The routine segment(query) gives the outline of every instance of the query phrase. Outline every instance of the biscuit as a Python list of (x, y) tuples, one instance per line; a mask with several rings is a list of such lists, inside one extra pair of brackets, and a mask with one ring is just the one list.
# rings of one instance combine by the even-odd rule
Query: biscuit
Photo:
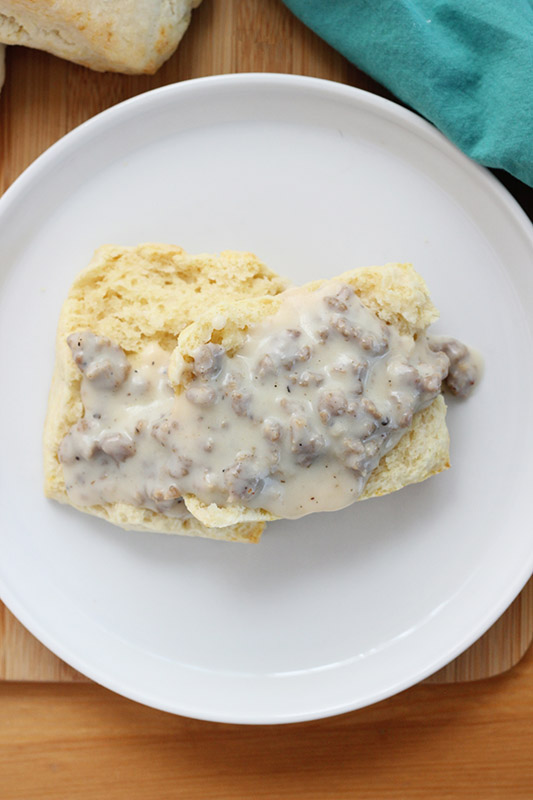
[(0, 0), (0, 42), (36, 48), (98, 71), (109, 71), (133, 74), (142, 73), (153, 74), (175, 51), (190, 22), (192, 9), (198, 6), (201, 0), (112, 0), (81, 3), (74, 0), (56, 0), (52, 3), (41, 0)]

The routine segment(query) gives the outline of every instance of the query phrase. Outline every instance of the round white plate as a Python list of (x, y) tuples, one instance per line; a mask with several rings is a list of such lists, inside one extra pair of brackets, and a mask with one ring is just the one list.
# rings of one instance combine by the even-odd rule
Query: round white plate
[[(394, 104), (343, 85), (299, 77), (262, 74), (208, 78), (161, 88), (112, 108), (73, 131), (39, 158), (0, 200), (1, 282), (0, 295), (0, 417), (2, 421), (0, 577), (2, 598), (25, 625), (56, 654), (101, 684), (151, 706), (194, 717), (231, 722), (272, 723), (311, 719), (365, 706), (410, 686), (445, 664), (479, 637), (504, 610), (531, 574), (533, 561), (531, 514), (532, 386), (532, 239), (530, 223), (499, 183), (459, 153), (428, 124)], [(449, 409), (453, 469), (418, 486), (338, 512), (270, 525), (259, 545), (251, 546), (123, 531), (42, 498), (41, 434), (54, 355), (54, 336), (59, 310), (72, 279), (102, 243), (134, 244), (145, 241), (176, 242), (190, 251), (254, 250), (270, 267), (300, 283), (362, 265), (410, 260), (427, 280), (442, 317), (436, 331), (452, 333), (485, 353), (486, 375), (477, 395)]]

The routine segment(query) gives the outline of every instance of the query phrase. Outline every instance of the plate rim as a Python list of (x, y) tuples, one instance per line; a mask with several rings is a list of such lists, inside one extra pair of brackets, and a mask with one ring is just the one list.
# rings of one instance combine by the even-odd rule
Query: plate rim
[[(504, 186), (488, 170), (474, 162), (459, 150), (442, 134), (422, 117), (392, 101), (343, 83), (305, 76), (281, 73), (232, 73), (192, 79), (149, 90), (110, 107), (74, 128), (50, 146), (22, 172), (0, 198), (0, 224), (12, 205), (53, 163), (57, 155), (72, 147), (78, 148), (86, 136), (91, 137), (93, 133), (105, 132), (114, 119), (119, 119), (133, 108), (133, 114), (140, 113), (143, 107), (158, 102), (161, 97), (178, 95), (203, 87), (218, 85), (260, 84), (274, 88), (291, 85), (296, 89), (324, 92), (372, 110), (380, 115), (401, 123), (410, 133), (417, 133), (461, 165), (469, 179), (481, 184), (508, 213), (533, 252), (533, 227), (525, 212)], [(264, 724), (288, 723), (322, 718), (348, 712), (376, 703), (414, 685), (447, 664), (479, 638), (501, 615), (521, 590), (533, 572), (533, 551), (530, 562), (526, 562), (516, 579), (505, 594), (483, 618), (470, 635), (466, 636), (451, 650), (407, 679), (401, 680), (361, 702), (346, 702), (342, 706), (319, 712), (311, 710), (306, 713), (278, 715), (267, 718), (248, 713), (231, 715), (195, 713), (183, 703), (162, 703), (100, 674), (98, 669), (87, 668), (84, 660), (46, 631), (38, 621), (34, 620), (23, 599), (9, 589), (0, 573), (0, 596), (7, 607), (32, 634), (54, 653), (82, 673), (115, 692), (146, 705), (193, 718), (229, 723)]]

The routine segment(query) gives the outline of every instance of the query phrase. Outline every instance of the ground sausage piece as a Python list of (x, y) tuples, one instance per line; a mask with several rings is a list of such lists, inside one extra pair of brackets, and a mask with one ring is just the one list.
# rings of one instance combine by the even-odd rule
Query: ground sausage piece
[(359, 338), (360, 332), (358, 328), (351, 323), (344, 317), (340, 315), (334, 315), (330, 321), (331, 327), (333, 328), (344, 337), (347, 341), (351, 339), (356, 340)]
[(348, 308), (347, 304), (338, 297), (334, 296), (329, 296), (324, 299), (328, 306), (336, 311), (341, 312), (347, 312)]
[(225, 352), (222, 346), (212, 343), (208, 343), (200, 347), (195, 351), (193, 373), (204, 378), (214, 377), (220, 372), (222, 364), (222, 358)]
[(406, 428), (410, 426), (413, 420), (413, 411), (410, 406), (408, 401), (404, 401), (400, 398), (397, 402), (398, 409), (396, 414), (397, 418), (397, 423), (399, 428)]
[(307, 345), (305, 345), (293, 355), (290, 355), (284, 358), (281, 362), (286, 370), (290, 370), (294, 368), (295, 364), (306, 361), (310, 358), (312, 353), (311, 348)]
[(267, 417), (264, 421), (263, 426), (264, 437), (273, 442), (278, 442), (281, 438), (283, 429), (279, 421), (271, 417)]
[(163, 419), (153, 423), (151, 431), (151, 435), (164, 446), (168, 444), (173, 431), (177, 429), (179, 426), (178, 422), (170, 419)]
[(115, 344), (105, 337), (98, 336), (88, 331), (80, 333), (75, 333), (68, 336), (67, 342), (72, 352), (74, 361), (83, 374), (100, 389), (107, 390), (115, 390), (123, 384), (130, 371), (130, 365), (122, 348)]
[(420, 387), (424, 393), (432, 394), (439, 391), (441, 387), (442, 381), (442, 377), (439, 373), (435, 372), (428, 375), (420, 377)]
[(186, 397), (191, 403), (202, 406), (210, 406), (216, 401), (216, 394), (215, 390), (207, 386), (200, 386), (198, 387), (190, 387), (186, 392)]
[(320, 392), (317, 406), (320, 418), (323, 423), (327, 424), (331, 418), (342, 415), (346, 412), (348, 404), (347, 398), (343, 391), (336, 389), (337, 390), (325, 391)]
[(381, 422), (382, 415), (373, 402), (368, 398), (363, 398), (360, 402), (361, 409), (376, 420)]
[(249, 416), (249, 409), (252, 395), (236, 390), (231, 393), (231, 403), (233, 411), (239, 416), (243, 416), (244, 417)]
[(293, 415), (290, 421), (291, 449), (294, 454), (296, 463), (302, 466), (310, 466), (324, 448), (326, 443), (324, 438), (313, 430), (308, 424), (307, 420), (303, 416)]
[(347, 467), (360, 474), (363, 474), (365, 458), (365, 448), (360, 439), (352, 439), (346, 438), (343, 443), (344, 447), (344, 462)]
[(172, 483), (167, 489), (156, 489), (152, 492), (151, 496), (155, 503), (159, 503), (171, 500), (175, 500), (181, 496), (179, 489)]
[(306, 361), (310, 358), (312, 353), (311, 349), (307, 344), (296, 353), (295, 358), (296, 362), (302, 362)]
[(417, 370), (414, 366), (407, 363), (402, 358), (395, 358), (390, 360), (387, 366), (387, 374), (393, 379), (399, 379), (406, 383), (411, 383), (415, 386), (418, 386), (420, 380), (420, 376)]
[(468, 358), (452, 364), (445, 382), (448, 389), (456, 396), (462, 398), (467, 398), (472, 391), (478, 379), (478, 370), (475, 364)]
[(343, 285), (335, 295), (331, 296), (327, 296), (323, 299), (327, 305), (334, 310), (344, 312), (348, 310), (348, 303), (354, 296), (354, 291), (349, 285)]
[(325, 380), (325, 376), (318, 373), (305, 370), (298, 378), (298, 374), (291, 374), (290, 378), (294, 383), (298, 383), (301, 387), (306, 387), (310, 385), (318, 386), (322, 384)]
[(79, 421), (63, 439), (59, 448), (58, 455), (60, 462), (67, 464), (82, 460), (90, 460), (100, 449), (98, 443), (90, 431), (90, 427), (84, 419)]
[(268, 375), (275, 375), (277, 371), (276, 365), (270, 355), (267, 354), (262, 357), (257, 366), (257, 374), (261, 379)]
[(450, 360), (446, 354), (441, 351), (437, 351), (430, 363), (425, 361), (418, 364), (419, 385), (422, 391), (426, 393), (433, 394), (440, 391), (442, 383), (448, 374), (450, 365)]
[(377, 454), (379, 450), (379, 443), (374, 439), (365, 443), (365, 453), (368, 459), (374, 458)]
[(479, 378), (479, 373), (478, 368), (468, 348), (461, 342), (453, 338), (441, 340), (436, 337), (430, 341), (430, 348), (436, 352), (440, 351), (448, 357), (449, 361), (449, 368), (445, 383), (451, 393), (461, 398), (465, 398), (469, 396), (477, 382)]
[(130, 437), (121, 433), (113, 433), (105, 436), (100, 439), (100, 449), (112, 458), (117, 462), (122, 462), (134, 455), (136, 451), (136, 445)]
[(264, 483), (254, 464), (252, 455), (242, 455), (225, 471), (225, 485), (229, 493), (230, 501), (240, 500), (244, 500), (251, 497), (260, 492), (263, 487)]
[(458, 340), (450, 338), (451, 339), (440, 340), (436, 337), (430, 340), (430, 347), (432, 351), (445, 353), (449, 359), (450, 363), (459, 361), (467, 357), (469, 353), (468, 348)]
[(357, 341), (363, 349), (369, 352), (373, 355), (383, 355), (389, 347), (385, 338), (378, 339), (373, 335), (369, 333), (365, 333), (359, 326), (352, 324), (346, 317), (336, 314), (331, 317), (330, 324), (346, 341)]

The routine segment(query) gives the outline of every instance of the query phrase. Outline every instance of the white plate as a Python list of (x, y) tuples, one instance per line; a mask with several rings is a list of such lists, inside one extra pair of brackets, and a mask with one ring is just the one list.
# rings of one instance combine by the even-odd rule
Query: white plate
[[(101, 684), (145, 704), (194, 717), (233, 722), (270, 723), (311, 719), (365, 706), (410, 686), (442, 666), (479, 637), (504, 610), (531, 574), (533, 559), (531, 518), (532, 384), (531, 296), (533, 243), (529, 221), (493, 177), (467, 160), (428, 124), (394, 104), (345, 86), (306, 78), (277, 75), (236, 75), (198, 80), (159, 89), (112, 108), (72, 132), (36, 161), (0, 201), (3, 282), (0, 295), (2, 457), (0, 467), (2, 518), (0, 576), (3, 599), (24, 624), (55, 653)], [(44, 499), (41, 490), (41, 432), (53, 362), (54, 334), (60, 307), (72, 279), (102, 242), (133, 244), (144, 241), (175, 242), (192, 252), (231, 248), (255, 251), (271, 267), (299, 283), (361, 265), (410, 259), (427, 280), (443, 321), (436, 327), (476, 346), (486, 355), (486, 376), (477, 395), (449, 410), (453, 468), (446, 474), (386, 498), (360, 504), (341, 512), (270, 525), (258, 547), (123, 531)]]

